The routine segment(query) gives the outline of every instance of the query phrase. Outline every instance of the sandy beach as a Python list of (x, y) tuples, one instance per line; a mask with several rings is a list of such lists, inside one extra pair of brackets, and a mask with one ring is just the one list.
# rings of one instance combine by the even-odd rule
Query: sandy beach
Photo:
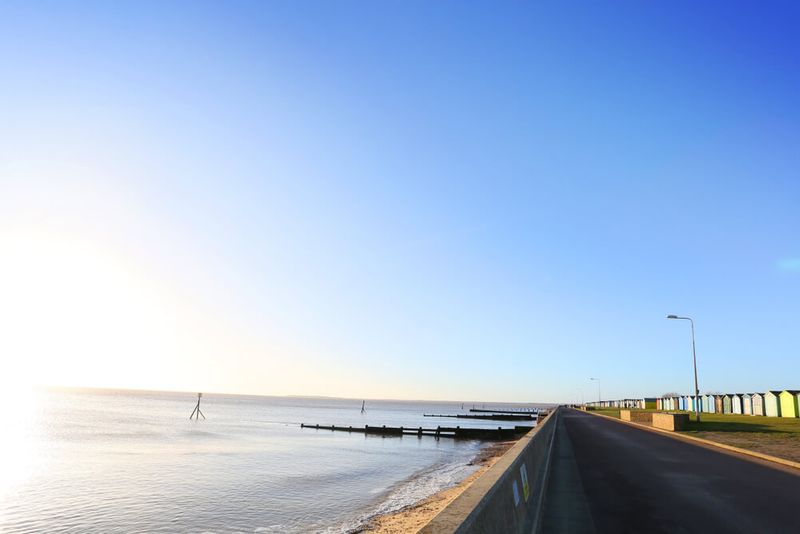
[(418, 531), (423, 527), (451, 502), (455, 499), (498, 460), (517, 441), (508, 441), (493, 444), (485, 448), (473, 461), (473, 465), (480, 465), (479, 469), (455, 486), (441, 491), (415, 504), (393, 513), (379, 516), (371, 520), (361, 532), (366, 532), (384, 534), (404, 534)]

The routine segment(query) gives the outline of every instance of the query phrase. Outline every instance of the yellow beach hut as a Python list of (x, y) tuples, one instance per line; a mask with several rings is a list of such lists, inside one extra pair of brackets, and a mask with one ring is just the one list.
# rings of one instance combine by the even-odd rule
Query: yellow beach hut
[(800, 390), (784, 390), (779, 394), (780, 402), (780, 416), (790, 418), (798, 418), (798, 394)]

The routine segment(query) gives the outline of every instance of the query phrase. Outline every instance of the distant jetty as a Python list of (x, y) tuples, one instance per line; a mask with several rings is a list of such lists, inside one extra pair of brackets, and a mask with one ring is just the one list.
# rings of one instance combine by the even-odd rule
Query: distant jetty
[(509, 410), (495, 409), (497, 410), (489, 409), (480, 409), (472, 408), (468, 411), (475, 413), (492, 413), (515, 414), (538, 414), (539, 410), (534, 408), (526, 409), (513, 410)]
[(437, 417), (456, 418), (469, 419), (492, 420), (517, 421), (520, 420), (534, 421), (537, 419), (531, 414), (518, 414), (492, 413), (490, 414), (473, 415), (463, 414), (423, 414), (424, 417)]

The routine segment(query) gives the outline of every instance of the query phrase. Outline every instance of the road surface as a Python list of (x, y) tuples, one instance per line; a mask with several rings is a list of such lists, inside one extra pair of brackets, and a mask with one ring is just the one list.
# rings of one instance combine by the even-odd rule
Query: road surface
[(574, 410), (564, 410), (556, 430), (550, 480), (545, 495), (543, 532), (651, 533), (660, 532), (737, 533), (800, 532), (800, 473), (755, 462)]

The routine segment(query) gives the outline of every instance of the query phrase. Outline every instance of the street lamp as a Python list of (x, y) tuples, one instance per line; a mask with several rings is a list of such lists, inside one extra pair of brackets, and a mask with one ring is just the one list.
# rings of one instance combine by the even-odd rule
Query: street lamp
[(598, 385), (598, 408), (599, 406), (601, 401), (600, 384), (600, 380), (597, 378), (595, 378), (591, 377), (590, 380), (592, 381), (596, 381)]
[(695, 394), (695, 398), (696, 418), (699, 423), (700, 421), (700, 406), (699, 391), (697, 373), (695, 339), (695, 332), (693, 319), (689, 317), (685, 317), (674, 315), (668, 315), (666, 319), (682, 320), (686, 320), (690, 321), (691, 327), (694, 370)]

